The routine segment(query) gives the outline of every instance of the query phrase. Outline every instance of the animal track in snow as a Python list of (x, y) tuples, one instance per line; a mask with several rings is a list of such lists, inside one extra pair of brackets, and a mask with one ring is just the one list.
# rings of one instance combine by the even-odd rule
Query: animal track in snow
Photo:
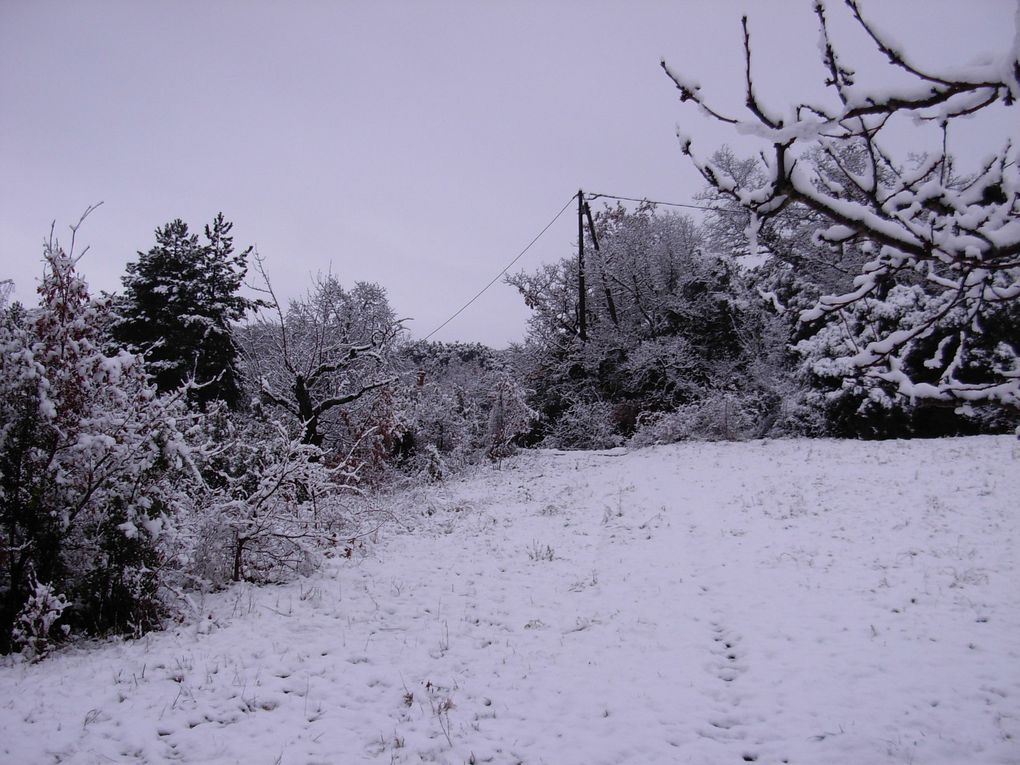
[(738, 713), (740, 698), (733, 689), (733, 685), (747, 668), (740, 663), (740, 654), (737, 646), (741, 638), (734, 634), (719, 621), (711, 621), (710, 661), (706, 663), (705, 668), (713, 677), (713, 683), (717, 681), (721, 683), (708, 691), (717, 703), (707, 721), (708, 725), (697, 730), (698, 735), (718, 741), (742, 741), (746, 736), (745, 721)]
[(740, 661), (741, 656), (737, 646), (740, 641), (740, 637), (731, 633), (727, 628), (717, 622), (712, 622), (713, 639), (713, 645), (711, 649), (714, 659), (708, 666), (719, 679), (728, 683), (734, 682), (747, 668)]

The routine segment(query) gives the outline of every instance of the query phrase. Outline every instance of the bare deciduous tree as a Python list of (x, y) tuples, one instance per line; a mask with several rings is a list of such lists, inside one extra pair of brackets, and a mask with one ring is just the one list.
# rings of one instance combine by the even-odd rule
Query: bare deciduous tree
[(249, 330), (247, 360), (250, 373), (254, 375), (264, 398), (296, 418), (302, 427), (302, 443), (323, 447), (325, 440), (323, 421), (372, 392), (394, 383), (399, 378), (390, 371), (389, 352), (404, 328), (389, 306), (384, 290), (376, 284), (359, 283), (351, 290), (344, 289), (333, 275), (320, 276), (305, 299), (292, 301), (286, 312), (280, 306), (260, 259), (256, 255), (256, 266), (263, 279), (273, 318), (261, 318)]

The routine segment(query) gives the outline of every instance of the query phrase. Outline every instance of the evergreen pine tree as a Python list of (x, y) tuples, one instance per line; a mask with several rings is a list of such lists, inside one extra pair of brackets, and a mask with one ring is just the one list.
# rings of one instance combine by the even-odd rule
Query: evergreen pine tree
[(252, 247), (236, 253), (233, 248), (232, 225), (220, 212), (211, 225), (204, 228), (205, 242), (200, 242), (197, 234), (190, 233), (186, 223), (177, 219), (156, 230), (156, 245), (147, 252), (139, 252), (137, 261), (128, 265), (123, 281), (125, 292), (120, 307), (120, 319), (115, 330), (117, 339), (144, 353), (158, 388), (162, 391), (173, 390), (192, 378), (201, 386), (192, 392), (192, 398), (201, 404), (219, 399), (235, 410), (241, 403), (242, 393), (237, 365), (238, 351), (231, 330), (231, 323), (240, 320), (256, 303), (237, 294), (247, 270), (247, 259)]

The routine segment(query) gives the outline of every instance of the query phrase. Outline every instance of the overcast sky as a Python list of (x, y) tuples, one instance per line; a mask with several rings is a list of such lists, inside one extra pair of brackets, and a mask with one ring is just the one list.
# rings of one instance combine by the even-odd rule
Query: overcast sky
[[(344, 283), (379, 281), (417, 338), (429, 333), (513, 258), (578, 189), (684, 202), (700, 190), (702, 184), (677, 147), (678, 124), (705, 155), (724, 143), (742, 146), (724, 127), (705, 123), (689, 105), (680, 105), (658, 59), (700, 82), (710, 98), (736, 112), (742, 100), (741, 13), (749, 13), (760, 89), (776, 108), (819, 94), (818, 36), (810, 0), (623, 2), (544, 0), (505, 2), (253, 2), (67, 2), (0, 0), (0, 278), (14, 278), (19, 299), (33, 304), (42, 242), (53, 220), (62, 234), (90, 203), (104, 201), (82, 229), (81, 240), (91, 246), (80, 267), (95, 289), (116, 290), (125, 264), (154, 243), (153, 229), (179, 216), (197, 231), (221, 209), (235, 224), (235, 243), (259, 247), (279, 293), (292, 298), (306, 289), (314, 272), (332, 269)], [(1015, 0), (860, 0), (865, 12), (927, 66), (949, 66), (1005, 49), (1014, 34)], [(435, 338), (503, 344), (523, 337), (527, 311), (512, 288), (499, 284)], [(577, 220), (565, 214), (517, 267), (529, 270), (573, 252)], [(1018, 131), (1015, 114), (956, 136), (956, 151), (978, 153)], [(831, 16), (861, 70), (886, 76), (833, 0)]]

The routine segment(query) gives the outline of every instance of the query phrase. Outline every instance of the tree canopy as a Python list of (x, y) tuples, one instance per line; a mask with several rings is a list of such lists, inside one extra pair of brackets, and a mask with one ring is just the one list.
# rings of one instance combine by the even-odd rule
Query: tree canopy
[(138, 253), (138, 260), (128, 265), (123, 281), (125, 291), (118, 307), (119, 317), (115, 330), (117, 339), (145, 354), (148, 367), (160, 391), (172, 390), (189, 381), (196, 382), (190, 396), (201, 403), (220, 399), (235, 409), (241, 402), (242, 391), (237, 364), (238, 351), (230, 327), (257, 304), (239, 294), (247, 269), (247, 260), (252, 248), (235, 253), (231, 231), (233, 226), (220, 212), (204, 230), (204, 240), (190, 232), (186, 223), (178, 218), (155, 230), (156, 244), (147, 251)]

